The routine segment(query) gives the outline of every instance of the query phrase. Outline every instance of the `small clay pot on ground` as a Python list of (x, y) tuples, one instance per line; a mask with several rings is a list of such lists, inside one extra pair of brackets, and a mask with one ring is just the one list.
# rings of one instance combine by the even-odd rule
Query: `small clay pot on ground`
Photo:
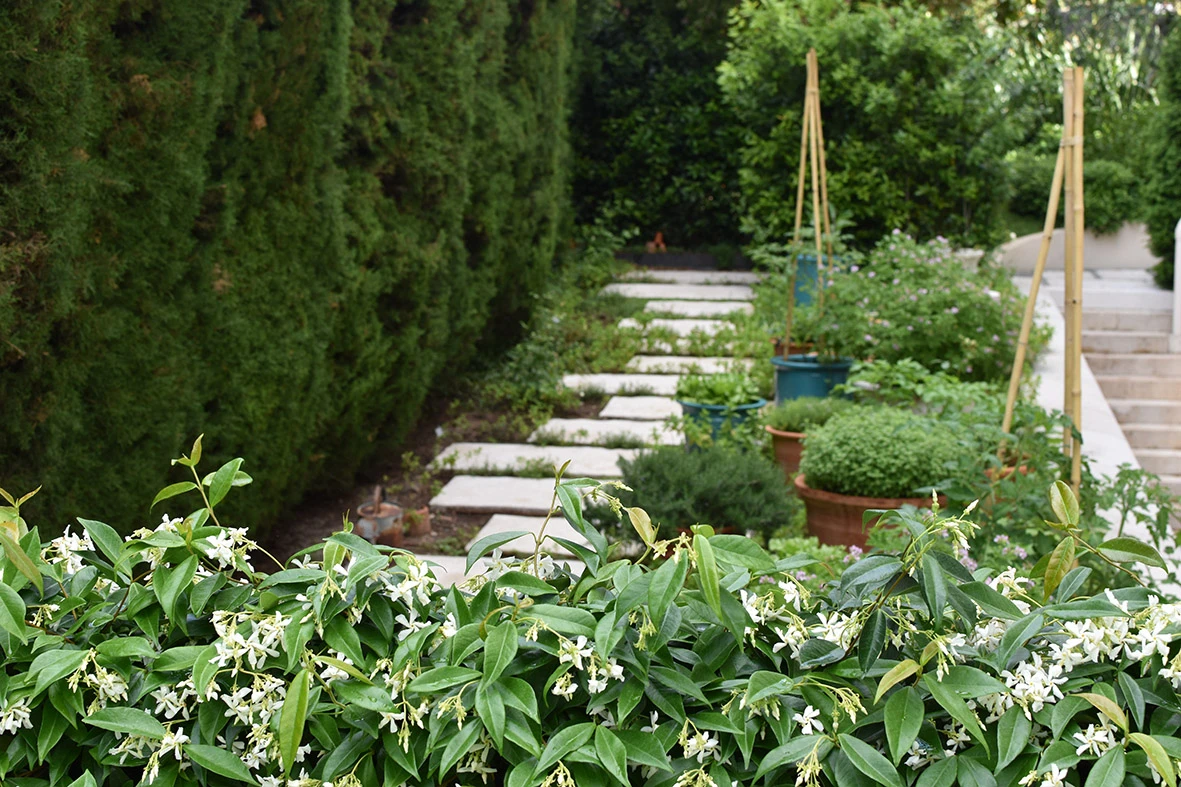
[(424, 506), (414, 511), (408, 512), (404, 517), (403, 521), (406, 527), (407, 535), (413, 538), (420, 538), (431, 534), (431, 516), (429, 506)]
[[(797, 494), (804, 503), (807, 517), (807, 531), (823, 544), (832, 545), (857, 546), (865, 550), (867, 543), (867, 532), (878, 521), (876, 517), (863, 524), (863, 516), (866, 511), (898, 509), (907, 504), (920, 508), (931, 508), (931, 498), (880, 498), (846, 495), (818, 490), (807, 486), (805, 476), (799, 473), (794, 481)], [(940, 506), (946, 504), (946, 497), (940, 496)]]
[(355, 531), (359, 536), (373, 543), (378, 543), (378, 538), (390, 531), (396, 529), (398, 533), (397, 539), (400, 545), (403, 513), (401, 508), (394, 503), (386, 502), (361, 504), (357, 509), (358, 518)]
[(798, 472), (803, 450), (802, 441), (806, 434), (802, 433), (777, 430), (769, 426), (764, 426), (766, 432), (771, 435), (774, 453), (777, 460), (783, 469), (787, 483), (791, 483), (793, 476)]

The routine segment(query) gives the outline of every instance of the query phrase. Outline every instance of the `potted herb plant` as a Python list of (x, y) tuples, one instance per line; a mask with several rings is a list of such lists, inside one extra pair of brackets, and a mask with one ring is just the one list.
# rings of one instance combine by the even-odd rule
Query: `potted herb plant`
[(808, 429), (824, 425), (830, 418), (854, 406), (848, 399), (804, 397), (786, 401), (766, 411), (764, 415), (764, 429), (771, 437), (775, 457), (780, 464), (789, 483), (798, 471), (803, 448), (802, 442)]
[(741, 372), (727, 372), (710, 375), (686, 375), (679, 380), (676, 392), (676, 398), (681, 407), (685, 420), (702, 427), (708, 425), (712, 439), (716, 440), (723, 430), (736, 428), (768, 403), (759, 394), (757, 385), (750, 376)]
[(806, 507), (808, 530), (823, 543), (866, 546), (866, 531), (877, 520), (864, 521), (864, 513), (871, 510), (896, 509), (908, 504), (918, 507), (930, 507), (931, 497), (918, 496), (944, 479), (948, 464), (955, 460), (959, 444), (953, 431), (940, 421), (902, 410), (876, 408), (858, 408), (809, 431), (795, 486)]

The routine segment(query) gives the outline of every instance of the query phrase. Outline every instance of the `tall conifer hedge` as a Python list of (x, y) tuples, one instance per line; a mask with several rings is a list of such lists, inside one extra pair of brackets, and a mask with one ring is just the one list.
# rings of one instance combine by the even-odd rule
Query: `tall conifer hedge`
[(574, 0), (126, 0), (109, 4), (12, 0), (0, 14), (0, 253), (0, 483), (18, 492), (43, 483), (36, 519), (57, 527), (82, 510), (128, 530), (149, 521), (143, 490), (167, 483), (159, 463), (205, 431), (216, 454), (250, 456), (249, 470), (268, 481), (239, 518), (263, 526), (313, 484), (347, 481), (375, 445), (401, 441), (442, 376), (477, 352), (482, 337), (519, 322), (551, 262), (568, 203), (566, 120)]

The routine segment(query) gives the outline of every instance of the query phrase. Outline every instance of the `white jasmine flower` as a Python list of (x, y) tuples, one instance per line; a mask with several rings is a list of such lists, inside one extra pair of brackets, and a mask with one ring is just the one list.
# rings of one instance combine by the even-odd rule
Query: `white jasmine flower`
[(824, 729), (823, 723), (819, 721), (820, 711), (809, 704), (802, 713), (797, 713), (793, 715), (793, 720), (800, 724), (801, 734), (806, 735), (811, 735), (817, 732), (822, 732)]

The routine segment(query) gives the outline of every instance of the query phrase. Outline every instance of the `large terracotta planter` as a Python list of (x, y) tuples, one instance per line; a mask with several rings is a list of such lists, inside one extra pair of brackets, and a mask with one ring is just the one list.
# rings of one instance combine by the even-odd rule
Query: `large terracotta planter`
[(802, 440), (806, 436), (802, 433), (777, 430), (769, 426), (764, 426), (766, 432), (771, 435), (773, 448), (776, 459), (782, 465), (787, 483), (791, 483), (793, 476), (798, 472), (803, 450)]
[[(877, 517), (863, 524), (863, 516), (866, 511), (881, 509), (897, 509), (908, 504), (920, 508), (930, 508), (932, 498), (878, 498), (846, 495), (817, 490), (807, 486), (804, 474), (798, 474), (794, 481), (797, 494), (805, 504), (808, 534), (815, 536), (822, 544), (866, 547), (867, 531), (876, 523)], [(946, 504), (946, 498), (940, 496), (940, 505)]]

